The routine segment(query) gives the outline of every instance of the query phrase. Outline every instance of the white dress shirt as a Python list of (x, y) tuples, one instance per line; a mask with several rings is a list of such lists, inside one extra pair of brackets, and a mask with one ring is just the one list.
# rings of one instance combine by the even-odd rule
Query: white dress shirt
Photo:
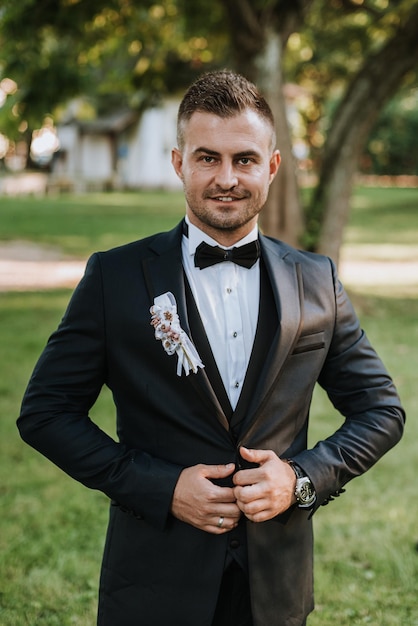
[[(213, 246), (219, 244), (191, 223), (186, 216), (188, 227), (188, 237), (183, 236), (182, 247), (183, 265), (218, 368), (233, 409), (236, 407), (245, 377), (253, 345), (258, 319), (260, 291), (260, 263), (259, 259), (250, 269), (239, 266), (232, 262), (225, 261), (201, 270), (194, 265), (194, 255), (197, 246), (203, 241)], [(251, 233), (231, 247), (243, 245), (258, 239), (258, 229), (256, 225)]]

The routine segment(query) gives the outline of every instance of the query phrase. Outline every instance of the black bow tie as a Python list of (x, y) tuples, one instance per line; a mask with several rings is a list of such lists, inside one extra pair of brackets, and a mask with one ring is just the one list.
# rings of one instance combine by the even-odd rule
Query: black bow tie
[(203, 241), (196, 249), (194, 262), (196, 267), (202, 269), (224, 261), (230, 261), (247, 268), (251, 268), (260, 256), (260, 247), (258, 239), (245, 245), (227, 250), (221, 248), (217, 246), (211, 246)]

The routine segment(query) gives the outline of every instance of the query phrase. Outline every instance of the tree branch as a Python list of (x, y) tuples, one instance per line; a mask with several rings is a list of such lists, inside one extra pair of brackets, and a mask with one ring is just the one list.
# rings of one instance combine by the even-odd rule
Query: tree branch
[[(383, 48), (368, 58), (365, 64), (354, 79), (339, 106), (325, 148), (325, 153), (322, 170), (325, 177), (327, 171), (331, 171), (336, 161), (336, 157), (352, 128), (360, 126), (370, 128), (376, 119), (383, 104), (395, 91), (404, 75), (418, 64), (418, 4), (406, 18)], [(367, 137), (361, 134), (358, 141), (363, 145)]]

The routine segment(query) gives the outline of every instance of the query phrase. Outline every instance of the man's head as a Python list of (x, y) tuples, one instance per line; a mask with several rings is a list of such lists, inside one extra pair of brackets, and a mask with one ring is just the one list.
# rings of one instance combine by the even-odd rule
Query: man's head
[(248, 234), (256, 224), (259, 213), (266, 201), (269, 187), (277, 172), (280, 162), (279, 150), (275, 150), (275, 137), (273, 117), (271, 110), (254, 85), (241, 76), (227, 71), (206, 74), (191, 86), (181, 103), (178, 116), (178, 147), (172, 150), (172, 164), (184, 187), (187, 214), (191, 222), (224, 246), (233, 245)]
[(184, 142), (184, 127), (195, 112), (202, 112), (214, 114), (222, 118), (232, 117), (248, 109), (255, 112), (271, 126), (272, 134), (272, 151), (276, 142), (274, 117), (270, 107), (267, 102), (257, 89), (255, 85), (242, 76), (228, 70), (205, 73), (194, 83), (190, 87), (184, 96), (179, 108), (177, 120), (177, 135), (178, 147), (182, 150)]

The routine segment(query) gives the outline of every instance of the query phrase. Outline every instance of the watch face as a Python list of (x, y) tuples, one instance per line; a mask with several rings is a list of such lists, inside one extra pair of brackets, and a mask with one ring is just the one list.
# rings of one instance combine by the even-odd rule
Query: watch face
[(297, 484), (296, 495), (297, 493), (297, 498), (300, 504), (308, 504), (312, 502), (315, 497), (315, 493), (313, 489), (312, 485), (309, 479), (307, 477), (298, 479)]
[(304, 502), (306, 502), (310, 501), (313, 496), (313, 492), (311, 484), (308, 482), (301, 486), (300, 493), (300, 499)]

